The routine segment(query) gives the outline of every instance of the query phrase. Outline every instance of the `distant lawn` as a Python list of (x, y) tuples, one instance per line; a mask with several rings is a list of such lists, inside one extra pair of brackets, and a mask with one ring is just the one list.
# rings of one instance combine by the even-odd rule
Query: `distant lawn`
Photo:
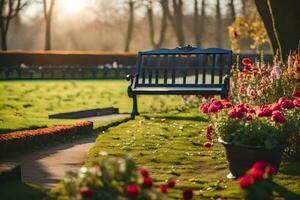
[[(142, 115), (136, 119), (109, 129), (102, 134), (98, 136), (95, 146), (90, 149), (86, 164), (88, 167), (99, 154), (99, 151), (106, 151), (112, 155), (119, 155), (130, 154), (138, 164), (150, 170), (151, 174), (155, 180), (157, 186), (169, 178), (174, 178), (178, 180), (178, 185), (175, 190), (174, 200), (180, 198), (182, 188), (193, 188), (195, 195), (195, 199), (217, 199), (219, 196), (222, 199), (241, 199), (242, 195), (237, 185), (236, 181), (229, 180), (225, 177), (229, 173), (223, 147), (219, 144), (215, 144), (213, 148), (209, 149), (202, 147), (202, 144), (205, 140), (201, 130), (208, 124), (207, 119), (201, 116), (196, 109), (185, 112), (171, 111), (167, 113)], [(290, 161), (291, 162), (284, 161), (281, 166), (280, 172), (274, 180), (296, 193), (300, 194), (300, 162)]]
[[(132, 101), (127, 95), (127, 90), (128, 82), (121, 80), (43, 80), (41, 81), (0, 81), (0, 133), (23, 129), (30, 129), (59, 124), (68, 124), (77, 120), (49, 120), (47, 115), (63, 112), (67, 112), (87, 109), (100, 108), (112, 106), (120, 108), (120, 113), (131, 113)], [(171, 109), (177, 109), (183, 105), (183, 99), (179, 96), (144, 96), (139, 98), (140, 112), (148, 112), (152, 113), (158, 111), (165, 111)]]

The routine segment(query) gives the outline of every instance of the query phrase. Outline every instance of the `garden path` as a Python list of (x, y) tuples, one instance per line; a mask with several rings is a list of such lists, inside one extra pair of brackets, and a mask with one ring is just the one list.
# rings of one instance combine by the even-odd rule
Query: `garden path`
[[(8, 162), (16, 163), (21, 164), (22, 176), (22, 180), (27, 183), (34, 184), (41, 186), (47, 189), (49, 189), (58, 183), (63, 177), (67, 171), (71, 171), (75, 172), (84, 164), (88, 151), (94, 143), (97, 136), (90, 136), (92, 137), (85, 138), (70, 142), (54, 146), (44, 149), (33, 152), (8, 160)], [(102, 121), (106, 121), (120, 118), (124, 118), (125, 115), (113, 115), (113, 116), (86, 118), (88, 120), (96, 122)]]

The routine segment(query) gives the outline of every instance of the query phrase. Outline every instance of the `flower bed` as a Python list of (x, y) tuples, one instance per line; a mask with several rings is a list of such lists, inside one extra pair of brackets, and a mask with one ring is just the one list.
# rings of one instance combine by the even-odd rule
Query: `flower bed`
[(55, 140), (63, 139), (72, 135), (87, 134), (91, 132), (93, 128), (93, 122), (85, 121), (81, 122), (70, 125), (63, 125), (45, 128), (35, 129), (37, 130), (31, 130), (19, 131), (6, 134), (0, 134), (0, 158), (8, 155), (14, 152), (20, 151), (29, 148), (33, 145), (48, 143)]

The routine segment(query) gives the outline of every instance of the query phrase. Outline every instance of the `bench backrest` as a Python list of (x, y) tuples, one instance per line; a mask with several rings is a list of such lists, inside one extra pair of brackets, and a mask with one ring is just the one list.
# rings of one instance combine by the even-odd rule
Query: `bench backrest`
[(186, 46), (184, 47), (178, 47), (174, 49), (159, 49), (148, 51), (139, 52), (138, 55), (136, 80), (133, 87), (185, 87), (216, 86), (218, 87), (224, 85), (223, 79), (225, 75), (230, 73), (230, 69), (232, 64), (232, 51), (218, 48), (213, 48), (203, 49), (190, 46)]

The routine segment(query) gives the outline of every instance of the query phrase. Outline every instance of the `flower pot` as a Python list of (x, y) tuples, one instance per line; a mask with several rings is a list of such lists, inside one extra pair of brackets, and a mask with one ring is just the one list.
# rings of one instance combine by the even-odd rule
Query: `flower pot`
[(228, 143), (219, 138), (218, 140), (225, 148), (226, 156), (228, 161), (229, 167), (229, 169), (231, 173), (226, 177), (231, 178), (236, 178), (241, 176), (245, 174), (247, 170), (251, 168), (254, 163), (258, 161), (264, 161), (268, 163), (273, 165), (277, 169), (279, 169), (280, 164), (282, 155), (284, 149), (284, 145), (278, 146), (272, 149), (267, 149), (264, 147), (260, 146), (260, 147), (241, 145), (236, 145)]

